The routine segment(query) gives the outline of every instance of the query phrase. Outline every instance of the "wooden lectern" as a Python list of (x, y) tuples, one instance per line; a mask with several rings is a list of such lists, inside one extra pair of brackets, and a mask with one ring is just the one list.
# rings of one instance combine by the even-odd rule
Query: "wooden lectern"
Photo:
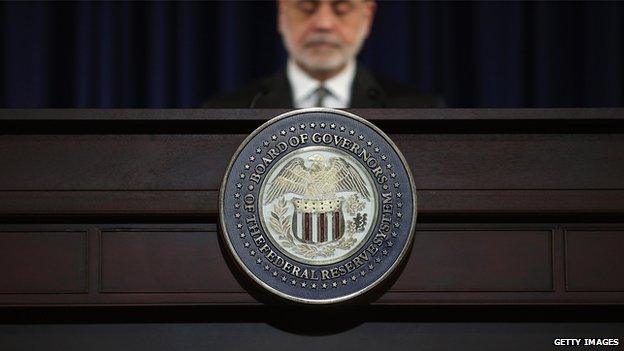
[(426, 348), (481, 350), (490, 348), (550, 350), (557, 337), (623, 337), (624, 271), (624, 109), (497, 109), (349, 110), (375, 123), (395, 141), (412, 168), (418, 195), (418, 223), (411, 255), (397, 276), (366, 299), (341, 306), (309, 308), (271, 297), (235, 271), (219, 244), (217, 195), (225, 168), (235, 149), (254, 128), (285, 110), (50, 110), (1, 110), (0, 115), (0, 316), (0, 349), (110, 349), (122, 347), (135, 350), (285, 348), (407, 348), (417, 344)]

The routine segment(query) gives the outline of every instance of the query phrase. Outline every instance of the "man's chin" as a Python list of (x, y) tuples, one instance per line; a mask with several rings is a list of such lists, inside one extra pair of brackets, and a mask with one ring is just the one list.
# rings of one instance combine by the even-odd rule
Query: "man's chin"
[(309, 57), (301, 60), (301, 62), (305, 67), (308, 70), (315, 72), (333, 72), (342, 69), (347, 64), (347, 60), (342, 57), (328, 57), (330, 58), (322, 57)]

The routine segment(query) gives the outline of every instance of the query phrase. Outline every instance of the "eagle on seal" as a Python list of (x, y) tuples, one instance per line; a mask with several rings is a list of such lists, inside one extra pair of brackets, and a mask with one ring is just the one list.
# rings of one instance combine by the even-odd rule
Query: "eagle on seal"
[(362, 178), (355, 168), (342, 158), (336, 157), (330, 157), (327, 163), (321, 154), (313, 154), (308, 159), (311, 163), (310, 167), (306, 167), (303, 158), (299, 157), (293, 159), (286, 164), (270, 184), (268, 189), (265, 194), (265, 204), (271, 203), (275, 199), (285, 194), (292, 193), (302, 196), (308, 199), (326, 199), (335, 197), (336, 193), (347, 191), (354, 191), (358, 193), (368, 201), (371, 196)]

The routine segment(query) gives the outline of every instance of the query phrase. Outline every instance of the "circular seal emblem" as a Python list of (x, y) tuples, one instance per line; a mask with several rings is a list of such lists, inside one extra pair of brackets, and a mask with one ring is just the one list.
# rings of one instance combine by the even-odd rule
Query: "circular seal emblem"
[(416, 195), (414, 183), (406, 161), (389, 137), (371, 123), (353, 114), (338, 110), (315, 108), (292, 111), (274, 118), (261, 126), (248, 136), (235, 153), (228, 167), (221, 186), (219, 203), (221, 228), (224, 242), (237, 263), (247, 275), (264, 288), (284, 298), (303, 303), (320, 304), (340, 302), (359, 296), (382, 282), (404, 259), (411, 245), (416, 219)]

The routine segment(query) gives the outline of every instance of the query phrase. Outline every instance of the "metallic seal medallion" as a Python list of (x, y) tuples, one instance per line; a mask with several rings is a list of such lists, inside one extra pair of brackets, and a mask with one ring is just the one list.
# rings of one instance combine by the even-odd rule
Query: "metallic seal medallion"
[(370, 122), (347, 112), (318, 108), (293, 111), (279, 116), (265, 123), (246, 138), (231, 160), (221, 186), (219, 205), (222, 234), (227, 247), (244, 272), (261, 286), (282, 297), (302, 303), (321, 304), (344, 301), (365, 293), (388, 277), (405, 257), (410, 247), (416, 220), (416, 193), (412, 177), (405, 159), (389, 138)]

